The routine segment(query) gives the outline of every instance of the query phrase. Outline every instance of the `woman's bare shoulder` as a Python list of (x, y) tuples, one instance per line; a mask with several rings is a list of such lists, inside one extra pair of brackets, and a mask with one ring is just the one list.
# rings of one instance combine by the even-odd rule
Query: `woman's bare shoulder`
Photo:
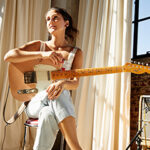
[(73, 47), (73, 49), (77, 49), (76, 54), (77, 55), (82, 55), (83, 51), (78, 47)]
[(33, 40), (35, 41), (30, 41), (25, 44), (19, 48), (20, 50), (31, 51), (39, 51), (40, 49), (41, 43), (44, 41), (38, 40)]
[(81, 49), (77, 47), (74, 47), (77, 49), (74, 60), (72, 65), (72, 69), (77, 69), (82, 68), (83, 58), (83, 53)]
[(78, 53), (82, 53), (82, 51), (79, 47), (73, 46), (68, 46), (70, 50), (71, 53), (74, 49), (78, 49), (77, 50), (76, 52)]

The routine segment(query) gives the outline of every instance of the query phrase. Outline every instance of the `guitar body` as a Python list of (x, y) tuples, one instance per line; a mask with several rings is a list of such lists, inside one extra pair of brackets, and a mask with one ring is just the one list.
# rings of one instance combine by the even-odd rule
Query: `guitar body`
[[(9, 66), (9, 82), (12, 95), (16, 100), (22, 101), (24, 101), (22, 102), (31, 100), (31, 98), (35, 96), (36, 93), (24, 94), (20, 94), (19, 95), (18, 90), (28, 89), (32, 89), (36, 88), (36, 83), (32, 83), (28, 84), (24, 83), (24, 73), (30, 71), (34, 71), (34, 67), (39, 64), (39, 60), (30, 60), (32, 61), (28, 61), (19, 63), (10, 63)], [(51, 65), (51, 62), (47, 60), (44, 61), (44, 60), (43, 59), (42, 64)]]

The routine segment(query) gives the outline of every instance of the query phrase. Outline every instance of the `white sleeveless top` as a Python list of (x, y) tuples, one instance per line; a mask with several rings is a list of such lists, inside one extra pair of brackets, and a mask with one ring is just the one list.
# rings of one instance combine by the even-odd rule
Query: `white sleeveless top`
[[(77, 50), (77, 47), (74, 47), (72, 51), (70, 52), (68, 56), (68, 60), (65, 60), (62, 67), (62, 70), (70, 70), (72, 66), (73, 61)], [(46, 43), (45, 42), (41, 42), (40, 51), (45, 51), (46, 45)]]

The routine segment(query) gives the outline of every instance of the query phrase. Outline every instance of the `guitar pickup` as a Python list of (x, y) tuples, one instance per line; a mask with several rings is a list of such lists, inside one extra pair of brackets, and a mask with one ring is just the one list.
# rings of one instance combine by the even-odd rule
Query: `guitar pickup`
[(36, 72), (34, 71), (27, 71), (29, 72), (25, 72), (24, 75), (24, 83), (26, 84), (37, 83), (36, 76)]

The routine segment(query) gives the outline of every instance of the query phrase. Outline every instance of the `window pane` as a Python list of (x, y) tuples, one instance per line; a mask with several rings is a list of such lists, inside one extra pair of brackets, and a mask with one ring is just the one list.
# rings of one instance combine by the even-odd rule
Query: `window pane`
[(145, 20), (147, 21), (139, 22), (138, 37), (138, 46), (137, 55), (144, 54), (146, 54), (147, 51), (150, 51), (150, 20)]
[(131, 47), (131, 59), (133, 56), (133, 42), (134, 38), (133, 40), (134, 36), (134, 24), (132, 24), (132, 34)]
[(134, 21), (135, 11), (135, 0), (133, 0), (132, 3), (132, 21)]
[(148, 17), (150, 16), (150, 0), (139, 0), (139, 19), (143, 18)]
[[(134, 23), (132, 23), (132, 39), (131, 44), (132, 48), (131, 46), (132, 50), (131, 53), (131, 57), (133, 57), (133, 44), (134, 30)], [(133, 0), (132, 3), (132, 21), (134, 21), (135, 9), (135, 0)]]

